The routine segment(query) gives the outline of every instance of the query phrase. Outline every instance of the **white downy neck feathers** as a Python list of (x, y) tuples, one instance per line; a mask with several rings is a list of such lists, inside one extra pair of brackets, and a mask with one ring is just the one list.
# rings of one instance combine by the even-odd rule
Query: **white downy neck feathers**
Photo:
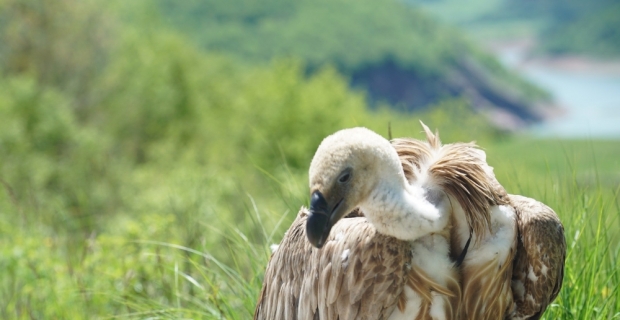
[(426, 179), (418, 179), (414, 184), (410, 184), (405, 177), (398, 154), (390, 142), (370, 130), (363, 128), (353, 128), (339, 131), (323, 140), (313, 159), (309, 171), (311, 190), (320, 190), (325, 193), (336, 192), (331, 190), (338, 187), (336, 182), (343, 171), (351, 170), (352, 178), (349, 185), (343, 193), (350, 210), (359, 207), (373, 225), (379, 232), (404, 240), (414, 240), (430, 233), (442, 230), (448, 222), (448, 215), (444, 213), (447, 205), (443, 195), (429, 190)]

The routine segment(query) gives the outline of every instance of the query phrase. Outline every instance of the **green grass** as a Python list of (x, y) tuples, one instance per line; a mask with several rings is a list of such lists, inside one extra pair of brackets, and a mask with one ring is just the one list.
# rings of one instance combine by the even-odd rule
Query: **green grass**
[(506, 144), (488, 147), (488, 161), (495, 166), (495, 171), (499, 179), (511, 193), (521, 194), (541, 200), (550, 206), (557, 212), (564, 224), (568, 250), (563, 288), (559, 296), (545, 315), (545, 319), (608, 319), (620, 317), (620, 292), (617, 288), (620, 284), (620, 237), (617, 232), (620, 228), (620, 161), (618, 157), (620, 150), (618, 141), (580, 141), (519, 140)]
[[(4, 319), (117, 319), (250, 319), (262, 282), (262, 275), (269, 256), (269, 244), (279, 241), (295, 214), (295, 208), (305, 204), (304, 175), (286, 182), (276, 177), (270, 178), (275, 189), (290, 189), (298, 195), (298, 200), (290, 200), (290, 210), (274, 210), (270, 200), (239, 194), (239, 201), (245, 204), (243, 218), (247, 223), (233, 223), (224, 216), (229, 213), (225, 206), (210, 209), (210, 200), (196, 196), (194, 206), (174, 210), (175, 197), (200, 194), (197, 184), (186, 184), (169, 197), (170, 207), (148, 212), (127, 212), (110, 219), (99, 232), (85, 235), (56, 231), (43, 223), (17, 224), (5, 214), (0, 223), (0, 317)], [(607, 319), (620, 318), (620, 250), (618, 234), (620, 217), (618, 143), (609, 141), (557, 141), (513, 139), (486, 145), (489, 162), (508, 191), (540, 199), (556, 210), (564, 223), (568, 248), (564, 285), (559, 296), (545, 315), (545, 319)], [(9, 190), (6, 185), (2, 194), (3, 212), (17, 216), (29, 213), (12, 204)], [(285, 197), (285, 190), (273, 197)]]

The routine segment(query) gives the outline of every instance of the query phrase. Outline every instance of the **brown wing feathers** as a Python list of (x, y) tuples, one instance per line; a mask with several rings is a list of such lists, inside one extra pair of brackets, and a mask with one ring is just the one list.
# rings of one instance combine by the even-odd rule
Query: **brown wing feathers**
[(422, 164), (433, 162), (427, 170), (435, 180), (437, 184), (456, 199), (465, 212), (468, 225), (479, 241), (485, 230), (489, 230), (490, 221), (489, 209), (492, 205), (507, 204), (504, 196), (505, 192), (493, 177), (489, 177), (485, 170), (487, 164), (480, 154), (481, 152), (475, 143), (458, 143), (442, 146), (438, 136), (433, 134), (423, 123), (428, 143), (413, 139), (402, 138), (393, 140), (392, 143), (399, 155), (406, 177), (410, 180), (415, 179), (415, 172), (420, 169)]
[(566, 246), (562, 224), (553, 210), (536, 200), (516, 195), (508, 195), (516, 211), (519, 234), (515, 259), (513, 266), (513, 286), (517, 289), (513, 290), (516, 306), (515, 317), (527, 318), (539, 316), (557, 296), (562, 285), (566, 250)]
[(343, 219), (334, 226), (327, 242), (321, 250), (313, 248), (305, 238), (306, 209), (303, 208), (282, 241), (279, 248), (272, 256), (268, 265), (263, 286), (255, 313), (255, 319), (386, 319), (396, 307), (407, 279), (408, 263), (412, 260), (409, 243), (376, 233), (374, 228), (363, 218), (356, 217)]
[[(458, 143), (442, 146), (438, 136), (433, 134), (427, 127), (423, 125), (427, 137), (428, 143), (423, 142), (412, 139), (396, 139), (392, 142), (400, 157), (407, 178), (412, 182), (415, 178), (416, 172), (426, 165), (434, 184), (439, 186), (455, 199), (463, 210), (470, 229), (476, 237), (474, 243), (480, 243), (483, 236), (487, 235), (490, 230), (490, 206), (509, 204), (506, 193), (493, 175), (488, 173), (491, 169), (487, 164), (482, 153), (474, 143)], [(465, 267), (462, 282), (463, 298), (463, 314), (482, 319), (493, 319), (511, 309), (513, 300), (510, 285), (512, 270), (512, 264), (491, 260), (488, 264), (470, 268)], [(514, 251), (506, 257), (508, 261), (512, 261)], [(485, 268), (494, 268), (485, 272)], [(499, 264), (501, 270), (496, 270)]]

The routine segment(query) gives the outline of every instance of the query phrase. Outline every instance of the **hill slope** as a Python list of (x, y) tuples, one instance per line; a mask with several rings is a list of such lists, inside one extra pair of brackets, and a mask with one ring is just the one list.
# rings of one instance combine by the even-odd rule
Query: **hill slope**
[(333, 65), (350, 79), (352, 85), (366, 90), (373, 102), (384, 101), (408, 110), (420, 109), (449, 97), (465, 96), (474, 107), (489, 114), (503, 113), (509, 115), (517, 125), (544, 119), (544, 114), (536, 103), (546, 98), (544, 93), (506, 71), (492, 58), (477, 50), (455, 30), (443, 26), (407, 5), (393, 1), (378, 1), (368, 0), (354, 1), (334, 0), (301, 1), (277, 0), (262, 1), (260, 5), (248, 0), (221, 1), (207, 0), (178, 3), (170, 0), (160, 0), (162, 12), (171, 24), (188, 34), (204, 48), (229, 54), (249, 63), (263, 63), (276, 57), (289, 56), (298, 57), (307, 62), (309, 73), (326, 64)]

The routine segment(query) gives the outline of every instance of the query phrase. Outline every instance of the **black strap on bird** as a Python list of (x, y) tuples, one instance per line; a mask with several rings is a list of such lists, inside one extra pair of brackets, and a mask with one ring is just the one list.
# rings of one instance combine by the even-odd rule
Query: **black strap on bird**
[(472, 236), (472, 234), (470, 231), (470, 235), (463, 250), (459, 256), (456, 262), (456, 267), (460, 267), (464, 260), (468, 250), (468, 248), (470, 244)]

